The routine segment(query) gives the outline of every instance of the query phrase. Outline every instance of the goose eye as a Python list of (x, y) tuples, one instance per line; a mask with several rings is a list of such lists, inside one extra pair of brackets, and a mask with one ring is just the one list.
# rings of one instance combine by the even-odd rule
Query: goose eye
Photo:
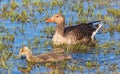
[(60, 16), (55, 16), (58, 18)]
[(21, 52), (24, 52), (24, 50), (21, 50)]

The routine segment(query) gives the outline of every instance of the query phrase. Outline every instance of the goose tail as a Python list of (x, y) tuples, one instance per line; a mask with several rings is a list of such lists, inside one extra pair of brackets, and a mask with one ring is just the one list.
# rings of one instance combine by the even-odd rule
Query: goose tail
[[(94, 21), (89, 23), (87, 23), (93, 26), (96, 30), (93, 32), (91, 37), (92, 41), (93, 41), (96, 34), (102, 26), (103, 22), (99, 21)], [(94, 25), (94, 23), (97, 23), (97, 25)], [(99, 24), (98, 25), (98, 23), (99, 23)]]

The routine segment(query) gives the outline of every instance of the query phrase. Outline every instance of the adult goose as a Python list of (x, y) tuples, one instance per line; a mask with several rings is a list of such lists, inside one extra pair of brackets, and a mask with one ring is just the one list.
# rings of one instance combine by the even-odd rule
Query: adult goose
[(58, 61), (69, 60), (73, 58), (69, 55), (61, 53), (62, 52), (64, 51), (59, 52), (55, 51), (42, 54), (37, 55), (33, 55), (32, 52), (28, 47), (25, 46), (21, 48), (19, 52), (19, 55), (16, 57), (19, 58), (23, 56), (26, 56), (27, 61), (30, 62), (36, 63), (41, 62), (56, 62)]
[(50, 22), (55, 22), (57, 25), (56, 31), (54, 35), (52, 41), (54, 42), (52, 43), (57, 45), (62, 44), (88, 44), (95, 39), (94, 38), (95, 35), (101, 27), (103, 25), (99, 24), (96, 24), (94, 27), (93, 23), (99, 22), (101, 21), (96, 21), (88, 23), (82, 23), (78, 25), (74, 26), (65, 27), (65, 19), (63, 15), (58, 13), (59, 14), (54, 14), (52, 17), (47, 19), (46, 21), (47, 23)]

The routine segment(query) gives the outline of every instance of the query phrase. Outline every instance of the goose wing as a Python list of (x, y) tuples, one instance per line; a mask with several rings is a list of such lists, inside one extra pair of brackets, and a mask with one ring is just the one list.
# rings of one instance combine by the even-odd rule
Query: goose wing
[(97, 28), (90, 25), (83, 23), (76, 26), (72, 26), (68, 27), (65, 28), (64, 35), (67, 36), (71, 35), (78, 40), (79, 40), (85, 37), (91, 37), (93, 33), (96, 29)]

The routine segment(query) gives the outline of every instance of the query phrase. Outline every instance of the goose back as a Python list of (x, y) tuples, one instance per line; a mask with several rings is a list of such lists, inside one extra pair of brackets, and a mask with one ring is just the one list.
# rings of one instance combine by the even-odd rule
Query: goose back
[(83, 24), (78, 24), (80, 25), (66, 27), (64, 31), (64, 36), (66, 37), (73, 36), (75, 38), (73, 39), (79, 40), (84, 39), (82, 38), (87, 37), (88, 38), (92, 36), (92, 34), (96, 29), (97, 28), (93, 27), (92, 26), (85, 23), (81, 23)]

